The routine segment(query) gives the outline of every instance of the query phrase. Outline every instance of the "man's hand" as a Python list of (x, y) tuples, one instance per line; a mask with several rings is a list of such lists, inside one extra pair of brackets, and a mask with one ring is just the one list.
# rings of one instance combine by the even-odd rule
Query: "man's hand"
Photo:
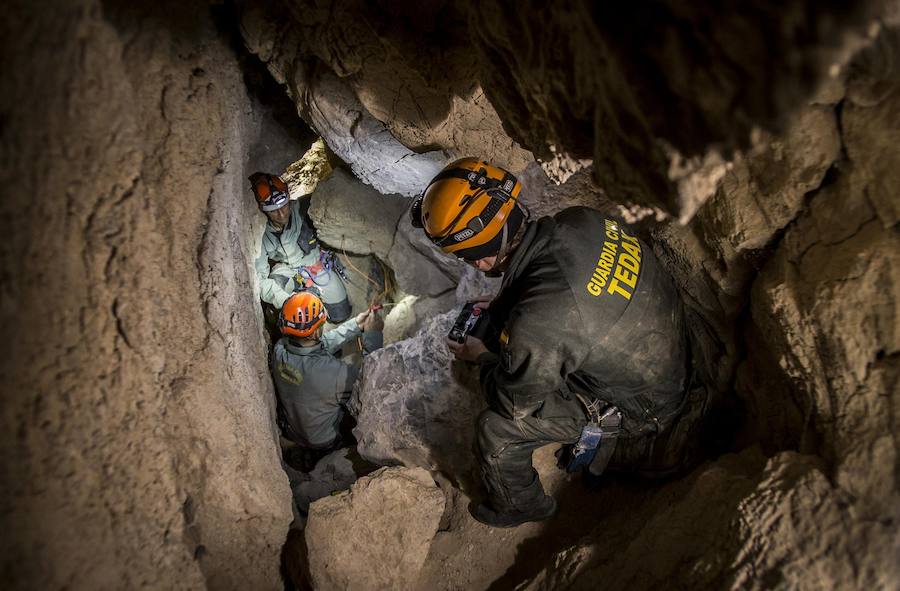
[(465, 361), (475, 361), (482, 353), (487, 352), (487, 348), (481, 340), (475, 337), (467, 335), (465, 342), (461, 344), (447, 337), (446, 341), (449, 349), (453, 352), (457, 359)]
[(365, 332), (373, 330), (382, 330), (384, 326), (384, 321), (378, 316), (377, 311), (367, 310), (356, 317), (357, 322), (362, 332)]
[(469, 300), (477, 308), (486, 309), (490, 303), (493, 299), (493, 295), (483, 295), (476, 297)]

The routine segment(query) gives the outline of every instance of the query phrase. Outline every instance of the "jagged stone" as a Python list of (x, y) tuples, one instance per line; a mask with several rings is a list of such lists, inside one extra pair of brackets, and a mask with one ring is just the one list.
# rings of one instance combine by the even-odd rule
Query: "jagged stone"
[[(708, 162), (717, 151), (730, 158), (731, 148), (747, 148), (754, 125), (777, 130), (784, 114), (801, 107), (830, 69), (843, 65), (866, 38), (871, 15), (888, 12), (879, 0), (854, 4), (853, 10), (818, 6), (813, 17), (806, 18), (811, 2), (796, 0), (732, 11), (724, 16), (712, 3), (702, 2), (676, 7), (668, 4), (641, 11), (578, 1), (561, 10), (555, 5), (532, 6), (517, 16), (518, 35), (508, 35), (508, 13), (499, 5), (462, 5), (469, 10), (473, 46), (482, 56), (481, 82), (510, 135), (542, 160), (551, 159), (550, 145), (576, 159), (592, 158), (594, 169), (609, 197), (621, 203), (656, 206), (684, 219), (682, 207), (698, 208), (697, 199), (679, 199), (678, 176), (670, 174), (676, 155)], [(804, 22), (811, 34), (799, 37), (778, 23)], [(704, 75), (694, 75), (701, 62)]]
[(330, 163), (324, 141), (319, 137), (300, 159), (288, 166), (282, 177), (289, 186), (292, 197), (296, 198), (313, 193), (320, 182), (330, 176), (333, 170), (332, 164)]
[(467, 302), (490, 296), (491, 300), (498, 292), (503, 279), (495, 278), (488, 277), (483, 273), (468, 265), (464, 270), (455, 291), (456, 304), (460, 305)]
[(468, 473), (473, 461), (471, 452), (475, 417), (485, 405), (478, 386), (477, 367), (455, 361), (446, 344), (446, 335), (458, 312), (451, 311), (427, 321), (415, 337), (392, 344), (368, 356), (350, 406), (358, 423), (353, 433), (357, 436), (359, 453), (365, 458), (379, 464), (401, 464), (439, 470), (456, 478)]
[[(400, 166), (406, 171), (442, 154), (449, 159), (477, 155), (513, 171), (521, 170), (534, 158), (503, 132), (502, 123), (472, 72), (477, 69), (477, 57), (467, 44), (442, 44), (438, 49), (427, 27), (465, 27), (466, 15), (443, 5), (418, 5), (413, 14), (395, 7), (386, 10), (361, 0), (350, 0), (327, 7), (312, 2), (294, 1), (285, 10), (257, 7), (246, 11), (242, 19), (248, 44), (279, 75), (292, 86), (300, 108), (336, 152), (353, 165), (358, 176), (385, 192), (397, 192), (411, 197), (425, 185), (413, 188), (411, 193), (382, 184), (392, 175), (390, 167), (402, 154), (394, 148), (405, 146), (410, 149)], [(292, 63), (315, 59), (323, 72), (293, 72)], [(415, 22), (399, 36), (399, 28), (382, 26), (387, 15), (399, 22)], [(348, 105), (351, 126), (335, 125), (331, 122), (347, 118), (341, 104)], [(270, 47), (270, 30), (279, 29), (280, 47)], [(397, 176), (387, 182), (407, 187), (412, 179)], [(357, 143), (347, 142), (347, 128)], [(335, 81), (342, 83), (339, 93), (335, 94)], [(377, 155), (378, 148), (387, 148), (386, 153)]]
[(305, 535), (309, 552), (310, 575), (315, 588), (357, 590), (410, 589), (418, 577), (443, 514), (445, 501), (443, 493), (425, 469), (394, 467), (381, 469), (357, 481), (347, 492), (317, 500), (311, 504)]
[(865, 186), (866, 194), (885, 228), (895, 226), (900, 220), (900, 201), (897, 197), (897, 188), (900, 184), (900, 150), (896, 150), (896, 138), (900, 136), (900, 91), (896, 82), (900, 77), (900, 66), (896, 57), (900, 52), (900, 26), (883, 32), (872, 47), (864, 52), (852, 70), (847, 101), (843, 108), (841, 121), (847, 155), (857, 168), (860, 183)]
[(773, 236), (795, 218), (803, 206), (805, 195), (820, 186), (828, 170), (840, 155), (841, 145), (835, 113), (831, 107), (810, 107), (799, 112), (783, 137), (772, 138), (764, 150), (737, 163), (725, 177), (715, 197), (701, 213), (706, 231), (716, 241), (727, 264), (731, 263), (735, 253), (763, 248)]
[[(881, 446), (894, 428), (888, 420), (897, 404), (896, 380), (900, 370), (897, 353), (900, 349), (897, 303), (900, 299), (900, 241), (896, 232), (884, 228), (872, 209), (866, 206), (864, 194), (847, 190), (853, 182), (839, 183), (816, 196), (807, 215), (788, 233), (782, 246), (754, 283), (752, 302), (753, 321), (759, 328), (758, 335), (779, 362), (778, 369), (788, 377), (803, 411), (813, 422), (801, 426), (807, 437), (821, 437), (824, 456), (838, 462), (838, 481), (854, 494), (883, 509), (898, 507), (896, 489), (898, 445)], [(839, 211), (833, 208), (837, 198), (845, 204)], [(756, 397), (765, 396), (765, 391), (751, 394)]]
[(309, 215), (316, 228), (320, 240), (338, 251), (346, 251), (358, 254), (373, 254), (385, 261), (394, 241), (394, 235), (399, 218), (409, 209), (410, 201), (398, 195), (383, 195), (342, 170), (337, 168), (328, 179), (320, 183), (310, 199)]
[[(632, 507), (633, 514), (612, 516), (600, 525), (590, 544), (576, 543), (544, 561), (544, 568), (516, 588), (531, 591), (546, 591), (563, 588), (579, 591), (595, 588), (596, 580), (606, 581), (609, 589), (689, 588), (746, 589), (797, 588), (838, 589), (892, 588), (900, 578), (900, 568), (893, 558), (900, 548), (900, 540), (890, 523), (857, 521), (848, 530), (843, 507), (849, 500), (844, 492), (831, 486), (816, 458), (787, 452), (774, 457), (760, 470), (759, 457), (747, 452), (708, 464), (690, 478), (677, 484), (667, 493), (657, 493), (669, 499), (665, 508), (644, 517), (642, 506)], [(872, 552), (858, 556), (853, 540), (868, 539), (872, 545)], [(644, 498), (643, 507), (652, 501)]]
[(412, 226), (408, 215), (403, 215), (400, 219), (392, 248), (388, 254), (387, 260), (394, 272), (398, 287), (407, 294), (431, 296), (439, 296), (455, 288), (466, 267), (466, 265), (454, 257), (445, 255), (427, 238), (422, 230)]
[(407, 295), (399, 299), (388, 312), (385, 319), (384, 342), (389, 343), (406, 339), (414, 335), (425, 321), (443, 313), (456, 305), (457, 301), (456, 293), (451, 291), (437, 297), (424, 297)]
[(333, 452), (319, 460), (312, 471), (308, 473), (297, 472), (289, 467), (285, 468), (289, 476), (294, 502), (300, 511), (308, 513), (309, 507), (312, 502), (340, 491), (347, 490), (362, 474), (354, 465), (355, 450), (348, 448), (343, 448)]

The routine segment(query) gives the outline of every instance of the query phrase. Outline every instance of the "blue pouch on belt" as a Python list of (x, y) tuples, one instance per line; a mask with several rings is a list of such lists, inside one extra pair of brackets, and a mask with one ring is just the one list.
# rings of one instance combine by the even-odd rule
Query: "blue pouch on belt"
[(571, 459), (566, 467), (567, 472), (576, 472), (580, 467), (590, 465), (596, 455), (598, 447), (602, 437), (602, 430), (598, 424), (591, 422), (583, 427), (580, 437), (573, 449)]

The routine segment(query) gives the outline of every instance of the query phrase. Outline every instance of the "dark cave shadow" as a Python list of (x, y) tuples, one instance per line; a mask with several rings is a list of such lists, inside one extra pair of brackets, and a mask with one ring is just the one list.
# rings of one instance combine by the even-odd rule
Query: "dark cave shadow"
[[(559, 552), (583, 542), (596, 546), (602, 535), (604, 550), (624, 549), (634, 540), (646, 544), (644, 525), (656, 515), (673, 507), (679, 508), (666, 521), (667, 530), (650, 533), (658, 538), (649, 549), (679, 552), (681, 560), (690, 562), (708, 554), (716, 554), (718, 563), (731, 564), (740, 551), (740, 542), (728, 543), (731, 523), (741, 501), (756, 488), (766, 458), (759, 452), (758, 456), (731, 453), (715, 458), (709, 457), (687, 473), (662, 479), (648, 479), (629, 473), (606, 475), (599, 491), (591, 492), (583, 486), (579, 475), (568, 475), (554, 493), (560, 508), (556, 516), (545, 524), (538, 533), (520, 543), (513, 564), (488, 587), (489, 591), (506, 591), (533, 579), (554, 563)], [(728, 472), (745, 476), (725, 481), (726, 486), (711, 497), (706, 497), (707, 504), (685, 504), (685, 498), (693, 492), (699, 478), (705, 473), (711, 462), (715, 462)], [(604, 580), (604, 589), (646, 588), (652, 580), (633, 579), (642, 575), (640, 569), (633, 569), (628, 580)], [(589, 577), (591, 572), (611, 564), (615, 573), (616, 552), (592, 558), (578, 577)], [(730, 588), (732, 580), (724, 569), (703, 583), (704, 588)], [(670, 588), (692, 588), (695, 582), (689, 580), (669, 581)], [(768, 581), (775, 581), (782, 575), (774, 569), (760, 575)], [(594, 588), (590, 583), (572, 588)]]
[(559, 512), (551, 519), (547, 521), (537, 534), (520, 542), (514, 563), (488, 587), (488, 591), (505, 591), (534, 578), (554, 560), (556, 553), (577, 544), (587, 537), (596, 537), (598, 531), (605, 527), (621, 529), (620, 521), (633, 514), (645, 513), (648, 502), (665, 489), (672, 495), (667, 505), (678, 501), (688, 493), (689, 487), (676, 485), (680, 482), (693, 480), (696, 469), (686, 474), (658, 479), (650, 479), (626, 472), (622, 472), (606, 475), (599, 491), (589, 491), (582, 483), (580, 474), (568, 474), (553, 495), (559, 504)]
[(653, 493), (652, 489), (663, 484), (658, 482), (648, 483), (630, 475), (609, 476), (598, 491), (592, 493), (582, 484), (580, 474), (568, 475), (553, 495), (559, 504), (559, 510), (556, 516), (546, 522), (537, 534), (521, 542), (514, 562), (501, 577), (497, 579), (488, 587), (488, 591), (504, 591), (515, 588), (519, 584), (536, 576), (556, 557), (554, 552), (548, 553), (548, 549), (561, 550), (577, 543), (600, 527), (612, 517), (611, 511), (630, 510)]

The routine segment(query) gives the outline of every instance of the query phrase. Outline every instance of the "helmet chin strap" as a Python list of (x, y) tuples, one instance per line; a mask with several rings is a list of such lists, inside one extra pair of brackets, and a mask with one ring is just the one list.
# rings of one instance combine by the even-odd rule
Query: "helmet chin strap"
[(504, 224), (502, 232), (501, 245), (493, 265), (490, 269), (485, 272), (485, 276), (494, 278), (501, 276), (503, 272), (500, 268), (506, 256), (508, 247), (508, 225)]
[[(508, 253), (509, 245), (508, 225), (504, 224), (502, 232), (501, 245), (500, 250), (498, 251), (494, 265), (489, 270), (485, 272), (485, 275), (492, 278), (499, 277), (503, 274), (502, 266)], [(515, 206), (520, 208), (524, 216), (523, 224), (527, 224), (531, 218), (529, 209), (517, 201)]]

